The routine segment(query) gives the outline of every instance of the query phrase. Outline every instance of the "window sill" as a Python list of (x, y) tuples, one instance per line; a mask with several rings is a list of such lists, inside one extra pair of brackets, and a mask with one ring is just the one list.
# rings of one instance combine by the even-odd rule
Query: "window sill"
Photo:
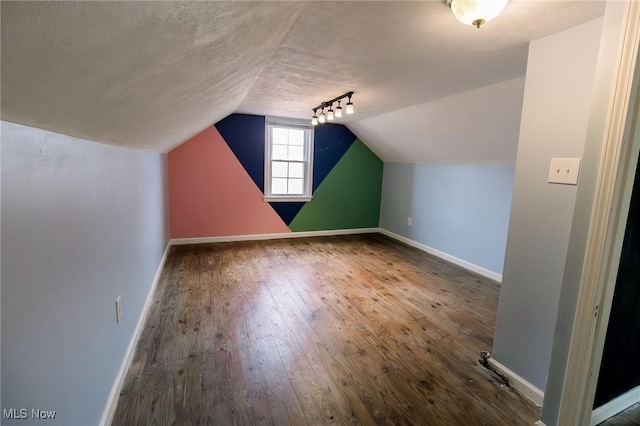
[(308, 202), (312, 200), (312, 196), (264, 196), (264, 201), (267, 202)]

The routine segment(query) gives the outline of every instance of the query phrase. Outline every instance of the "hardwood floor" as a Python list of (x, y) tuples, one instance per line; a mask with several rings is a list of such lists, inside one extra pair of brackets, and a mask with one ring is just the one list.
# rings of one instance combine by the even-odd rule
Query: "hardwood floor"
[(114, 425), (174, 424), (213, 425), (242, 424), (288, 425), (357, 424), (474, 425), (532, 425), (539, 417), (539, 409), (514, 392), (501, 386), (478, 362), (480, 350), (491, 350), (499, 289), (496, 283), (377, 234), (369, 235), (210, 244), (172, 247), (130, 370), (122, 390), (114, 420)]
[(640, 425), (640, 403), (636, 403), (630, 407), (605, 421), (599, 424), (599, 426), (636, 426)]

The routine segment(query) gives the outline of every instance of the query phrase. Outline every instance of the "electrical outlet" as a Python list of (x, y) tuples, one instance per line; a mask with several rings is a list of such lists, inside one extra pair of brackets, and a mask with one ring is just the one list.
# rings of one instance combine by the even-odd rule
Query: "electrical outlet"
[(570, 185), (577, 185), (580, 162), (580, 158), (552, 158), (549, 171), (548, 182), (550, 183), (554, 183)]
[(116, 322), (119, 323), (121, 318), (122, 312), (122, 307), (121, 296), (118, 296), (118, 297), (115, 302), (116, 310)]
[(407, 224), (408, 226), (412, 226), (412, 219), (413, 218), (409, 217), (407, 219)]

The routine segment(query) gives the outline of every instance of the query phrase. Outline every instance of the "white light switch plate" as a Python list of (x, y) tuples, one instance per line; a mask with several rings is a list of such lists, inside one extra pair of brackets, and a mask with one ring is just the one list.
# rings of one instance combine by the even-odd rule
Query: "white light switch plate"
[(577, 185), (580, 165), (580, 158), (552, 158), (549, 172), (548, 181), (550, 183), (554, 183), (572, 185)]

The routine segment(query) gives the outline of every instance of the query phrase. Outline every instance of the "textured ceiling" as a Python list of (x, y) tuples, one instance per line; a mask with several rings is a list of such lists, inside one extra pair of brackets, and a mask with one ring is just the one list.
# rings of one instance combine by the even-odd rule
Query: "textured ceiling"
[(166, 151), (233, 112), (250, 89), (283, 40), (302, 8), (303, 3), (255, 2), (8, 2), (2, 1), (2, 76), (2, 118), (96, 141), (151, 150)]
[[(601, 1), (512, 0), (500, 16), (479, 30), (457, 23), (444, 1), (418, 2), (154, 2), (1, 2), (2, 25), (1, 78), (3, 119), (107, 143), (165, 152), (232, 112), (308, 118), (314, 105), (353, 89), (356, 113), (349, 118), (351, 127), (387, 161), (479, 162), (482, 157), (455, 159), (456, 151), (444, 149), (441, 136), (446, 134), (446, 120), (428, 119), (430, 127), (420, 126), (421, 121), (403, 116), (413, 107), (435, 113), (440, 105), (456, 109), (455, 101), (465, 100), (465, 93), (486, 86), (490, 96), (501, 81), (515, 93), (502, 97), (511, 101), (521, 95), (523, 88), (506, 82), (525, 75), (527, 42), (598, 17), (605, 8)], [(417, 126), (406, 132), (434, 145), (432, 149), (422, 149), (419, 158), (414, 154), (415, 144), (396, 139), (386, 143), (381, 136), (386, 128), (399, 128), (406, 125)], [(483, 140), (478, 146), (489, 156), (499, 146)], [(458, 117), (470, 127), (477, 114)]]

